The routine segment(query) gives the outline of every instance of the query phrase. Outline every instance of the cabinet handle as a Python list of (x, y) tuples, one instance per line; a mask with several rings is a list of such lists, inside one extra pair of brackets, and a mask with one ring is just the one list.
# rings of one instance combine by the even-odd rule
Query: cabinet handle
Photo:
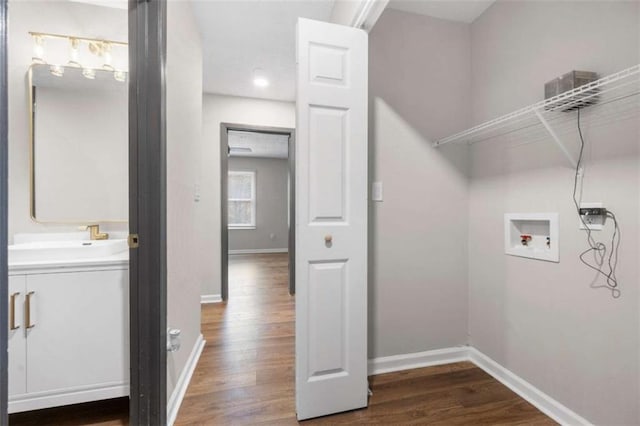
[(36, 324), (31, 324), (31, 299), (32, 295), (36, 292), (32, 291), (31, 291), (26, 294), (25, 315), (26, 328), (29, 329), (33, 328)]
[(16, 299), (20, 294), (20, 292), (16, 292), (10, 295), (10, 330), (15, 330), (20, 328), (20, 325), (16, 326), (15, 315), (15, 307)]

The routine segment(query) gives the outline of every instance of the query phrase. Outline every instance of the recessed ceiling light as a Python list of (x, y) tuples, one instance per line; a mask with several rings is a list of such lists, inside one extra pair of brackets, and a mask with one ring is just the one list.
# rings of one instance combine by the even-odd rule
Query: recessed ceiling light
[(254, 70), (253, 75), (253, 82), (255, 86), (260, 87), (268, 87), (270, 83), (265, 74), (263, 70), (258, 68)]

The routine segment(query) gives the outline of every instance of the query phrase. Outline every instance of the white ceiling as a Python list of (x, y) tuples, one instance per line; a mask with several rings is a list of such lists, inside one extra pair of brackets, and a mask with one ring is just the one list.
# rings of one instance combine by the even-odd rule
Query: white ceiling
[[(295, 29), (297, 18), (302, 17), (325, 21), (329, 19), (334, 0), (263, 0), (221, 1), (191, 0), (194, 12), (203, 41), (204, 92), (290, 101), (295, 100)], [(270, 87), (258, 88), (253, 85), (253, 71), (257, 68), (262, 69), (270, 81)]]
[(490, 6), (496, 1), (494, 0), (390, 0), (387, 7), (393, 9), (411, 13), (420, 14), (442, 19), (461, 22), (470, 23), (476, 19)]
[[(295, 28), (298, 17), (302, 17), (325, 21), (329, 20), (335, 0), (190, 0), (202, 38), (203, 48), (203, 88), (205, 92), (238, 96), (291, 101), (295, 101)], [(390, 0), (388, 8), (450, 20), (471, 23), (496, 0)], [(253, 74), (255, 69), (261, 69), (271, 83), (267, 88), (253, 86)], [(69, 0), (113, 7), (123, 7), (123, 0)]]
[[(240, 131), (228, 131), (228, 144), (231, 149), (230, 155), (234, 157), (250, 157), (273, 158), (285, 159), (288, 158), (288, 144), (289, 136), (287, 135), (252, 132)], [(241, 150), (249, 149), (252, 151), (242, 152)]]

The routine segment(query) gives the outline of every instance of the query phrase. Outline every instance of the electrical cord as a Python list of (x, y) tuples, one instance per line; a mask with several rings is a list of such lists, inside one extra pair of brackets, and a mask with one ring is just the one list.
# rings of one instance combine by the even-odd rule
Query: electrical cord
[[(610, 211), (606, 210), (606, 216), (612, 219), (614, 223), (614, 231), (612, 237), (610, 251), (605, 243), (598, 242), (593, 238), (592, 231), (585, 221), (583, 215), (580, 214), (580, 206), (576, 195), (581, 172), (585, 143), (581, 127), (581, 109), (577, 108), (577, 126), (581, 144), (574, 178), (573, 199), (576, 209), (578, 215), (587, 232), (587, 241), (590, 247), (579, 255), (580, 261), (587, 266), (606, 278), (606, 282), (604, 286), (596, 286), (599, 287), (605, 287), (611, 291), (612, 297), (617, 298), (621, 297), (621, 292), (618, 288), (618, 281), (616, 276), (616, 272), (621, 235), (621, 233), (617, 219), (614, 213)], [(584, 258), (588, 253), (594, 253), (596, 266), (590, 263)], [(608, 273), (604, 271), (602, 266), (606, 257), (607, 259)], [(609, 251), (608, 259), (607, 256), (607, 251)]]

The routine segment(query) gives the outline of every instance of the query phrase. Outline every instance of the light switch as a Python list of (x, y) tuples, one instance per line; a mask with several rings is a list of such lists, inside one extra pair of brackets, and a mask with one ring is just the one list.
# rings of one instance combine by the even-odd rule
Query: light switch
[(199, 202), (200, 200), (200, 186), (197, 182), (194, 186), (194, 200), (195, 202)]
[(373, 182), (372, 189), (372, 200), (375, 201), (383, 201), (383, 187), (382, 182)]

